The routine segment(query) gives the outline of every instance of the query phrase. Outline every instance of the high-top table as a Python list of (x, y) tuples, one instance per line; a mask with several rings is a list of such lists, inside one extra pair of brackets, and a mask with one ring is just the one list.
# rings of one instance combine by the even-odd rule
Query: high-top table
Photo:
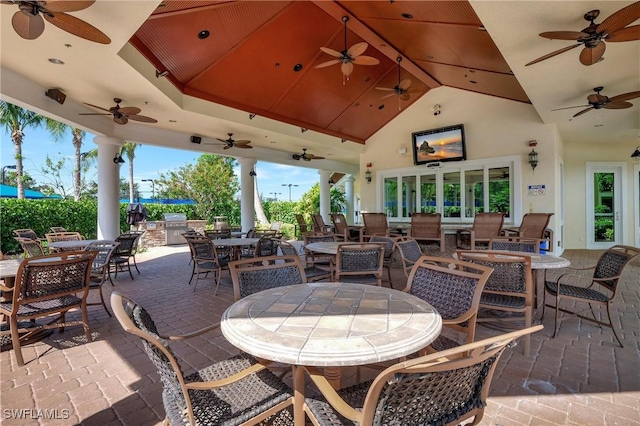
[(324, 367), (325, 376), (336, 389), (340, 387), (341, 367), (363, 365), (399, 358), (415, 352), (429, 345), (440, 333), (442, 325), (441, 317), (431, 305), (412, 295), (388, 288), (358, 284), (336, 283), (308, 283), (265, 290), (246, 297), (236, 302), (225, 311), (221, 319), (221, 331), (229, 342), (240, 349), (259, 358), (292, 365), (294, 376), (294, 389), (295, 397), (294, 412), (295, 424), (304, 426), (304, 371), (299, 366)]

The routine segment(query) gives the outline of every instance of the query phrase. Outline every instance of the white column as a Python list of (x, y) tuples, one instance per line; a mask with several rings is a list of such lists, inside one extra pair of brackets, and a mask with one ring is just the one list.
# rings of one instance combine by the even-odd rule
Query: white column
[(320, 213), (326, 225), (332, 223), (330, 217), (331, 210), (330, 199), (330, 187), (328, 182), (331, 174), (331, 172), (327, 170), (317, 170), (320, 177), (319, 188), (320, 186)]
[(113, 159), (120, 150), (124, 142), (122, 139), (104, 136), (96, 136), (93, 141), (98, 145), (98, 194), (97, 235), (98, 239), (114, 240), (120, 233), (119, 181), (121, 164), (114, 163)]
[(254, 178), (251, 173), (256, 163), (256, 159), (250, 158), (238, 158), (238, 161), (241, 167), (240, 172), (241, 202), (241, 223), (242, 231), (246, 232), (255, 226), (254, 188)]
[(351, 175), (347, 175), (343, 180), (345, 184), (346, 211), (345, 217), (348, 224), (355, 224), (354, 209), (354, 182), (355, 178)]

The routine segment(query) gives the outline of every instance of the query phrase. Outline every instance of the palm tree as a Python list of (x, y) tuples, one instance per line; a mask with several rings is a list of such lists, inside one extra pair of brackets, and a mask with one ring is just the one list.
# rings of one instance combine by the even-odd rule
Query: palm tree
[(25, 195), (22, 177), (23, 176), (22, 149), (21, 149), (24, 137), (24, 129), (29, 126), (34, 127), (38, 127), (42, 124), (44, 117), (34, 112), (22, 108), (4, 101), (0, 101), (0, 124), (10, 133), (14, 146), (16, 167), (17, 199), (24, 199)]
[(140, 145), (135, 143), (129, 142), (125, 142), (121, 150), (121, 154), (126, 154), (129, 161), (129, 193), (130, 203), (134, 203), (135, 201), (134, 186), (133, 169), (133, 164), (135, 156), (135, 151)]
[(73, 173), (74, 179), (74, 200), (79, 201), (81, 197), (82, 189), (81, 168), (83, 159), (81, 151), (84, 135), (85, 137), (86, 132), (78, 128), (56, 121), (52, 119), (46, 118), (45, 125), (56, 141), (60, 140), (66, 133), (66, 129), (70, 129), (72, 136), (72, 143), (74, 147), (74, 169)]

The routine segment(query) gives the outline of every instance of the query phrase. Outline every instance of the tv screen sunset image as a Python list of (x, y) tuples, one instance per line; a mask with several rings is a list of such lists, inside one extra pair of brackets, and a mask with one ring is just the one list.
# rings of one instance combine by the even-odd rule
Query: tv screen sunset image
[(415, 136), (415, 145), (416, 159), (418, 162), (431, 161), (443, 161), (455, 159), (463, 159), (464, 154), (462, 129), (452, 129), (447, 131), (421, 135), (419, 134)]

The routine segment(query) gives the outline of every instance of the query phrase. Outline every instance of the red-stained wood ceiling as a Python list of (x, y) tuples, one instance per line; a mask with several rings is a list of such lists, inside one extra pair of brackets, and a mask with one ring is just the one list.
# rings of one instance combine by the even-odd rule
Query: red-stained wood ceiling
[[(167, 78), (185, 94), (345, 139), (362, 143), (378, 130), (431, 89), (444, 85), (528, 103), (528, 98), (467, 1), (240, 1), (191, 1), (165, 0), (133, 36), (131, 42), (159, 71), (169, 71)], [(341, 52), (345, 48), (343, 16), (347, 16), (347, 48), (365, 40), (369, 45), (364, 55), (377, 58), (381, 63), (374, 66), (355, 65), (349, 80), (344, 81), (339, 64), (320, 69), (314, 66), (334, 58), (320, 51), (322, 45)], [(390, 93), (375, 89), (379, 87), (392, 88), (398, 84), (398, 57), (402, 57), (400, 79), (411, 79), (414, 91), (407, 102), (395, 96), (380, 99)], [(204, 30), (210, 35), (202, 39), (197, 36)]]

